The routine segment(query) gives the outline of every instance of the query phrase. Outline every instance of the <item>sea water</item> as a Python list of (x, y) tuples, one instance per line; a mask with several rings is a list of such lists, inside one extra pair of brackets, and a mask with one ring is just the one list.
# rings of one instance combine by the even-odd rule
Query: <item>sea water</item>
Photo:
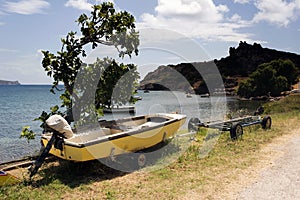
[(28, 143), (26, 139), (19, 139), (23, 126), (29, 126), (37, 133), (41, 133), (42, 129), (39, 127), (40, 123), (39, 121), (32, 121), (37, 117), (39, 117), (43, 110), (49, 111), (50, 107), (59, 104), (60, 100), (58, 94), (55, 95), (49, 92), (51, 86), (47, 85), (8, 85), (10, 86), (2, 85), (0, 87), (0, 163), (10, 161), (15, 159), (19, 159), (25, 156), (30, 156), (40, 149), (40, 141), (37, 139)]
[[(21, 85), (17, 86), (0, 86), (0, 163), (6, 162), (17, 159), (36, 154), (40, 148), (40, 137), (42, 130), (39, 126), (41, 122), (33, 120), (41, 114), (43, 110), (48, 112), (50, 107), (60, 104), (59, 94), (53, 94), (48, 90), (52, 87), (48, 85)], [(166, 113), (177, 112), (187, 115), (187, 121), (192, 117), (197, 117), (204, 121), (207, 120), (211, 120), (222, 119), (228, 110), (229, 109), (237, 109), (240, 107), (240, 103), (235, 98), (219, 97), (202, 98), (199, 96), (193, 94), (191, 98), (187, 98), (186, 94), (182, 92), (172, 91), (150, 91), (150, 93), (145, 93), (142, 91), (138, 91), (137, 95), (143, 98), (135, 104), (136, 111), (135, 115), (141, 115), (153, 113)], [(26, 139), (20, 139), (20, 133), (23, 126), (30, 126), (37, 134), (36, 139), (28, 143)], [(132, 116), (129, 114), (108, 114), (103, 117), (105, 119), (117, 119)], [(186, 127), (187, 123), (183, 126)]]

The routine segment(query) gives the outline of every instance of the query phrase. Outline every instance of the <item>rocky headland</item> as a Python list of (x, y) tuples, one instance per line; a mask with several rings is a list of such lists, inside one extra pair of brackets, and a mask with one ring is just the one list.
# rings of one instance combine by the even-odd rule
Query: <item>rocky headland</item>
[(14, 81), (0, 80), (0, 85), (22, 85), (18, 82), (20, 81)]
[(197, 94), (201, 94), (208, 93), (209, 91), (206, 83), (209, 78), (202, 77), (203, 74), (213, 76), (213, 74), (209, 74), (209, 69), (217, 68), (223, 80), (222, 84), (217, 83), (213, 86), (217, 91), (225, 87), (225, 92), (229, 95), (235, 95), (236, 88), (241, 80), (246, 78), (257, 69), (259, 65), (279, 59), (288, 59), (292, 61), (299, 70), (300, 68), (300, 55), (293, 53), (275, 50), (275, 49), (264, 48), (259, 44), (255, 43), (252, 45), (245, 42), (240, 42), (238, 48), (232, 47), (229, 48), (229, 56), (222, 58), (219, 60), (216, 59), (208, 62), (182, 63), (175, 65), (167, 65), (159, 66), (155, 71), (148, 73), (140, 83), (140, 89), (147, 90), (169, 90), (191, 92), (191, 91)]

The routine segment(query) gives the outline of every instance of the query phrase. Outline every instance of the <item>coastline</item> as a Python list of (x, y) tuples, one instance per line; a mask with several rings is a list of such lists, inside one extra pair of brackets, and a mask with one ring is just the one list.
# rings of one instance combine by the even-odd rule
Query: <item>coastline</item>
[(21, 84), (18, 80), (16, 81), (10, 81), (4, 80), (0, 80), (0, 85), (21, 85)]

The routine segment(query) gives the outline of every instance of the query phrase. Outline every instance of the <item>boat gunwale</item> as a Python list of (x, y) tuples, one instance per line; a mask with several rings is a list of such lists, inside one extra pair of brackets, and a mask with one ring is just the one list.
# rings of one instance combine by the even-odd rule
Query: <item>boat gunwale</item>
[[(136, 130), (132, 130), (122, 131), (122, 132), (109, 135), (105, 135), (93, 140), (81, 143), (78, 143), (67, 140), (69, 139), (64, 139), (64, 145), (79, 148), (83, 148), (97, 144), (115, 140), (126, 137), (128, 137), (142, 133), (148, 131), (166, 126), (175, 122), (180, 121), (186, 118), (186, 116), (182, 114), (180, 118), (172, 118), (166, 121), (156, 124), (158, 125), (146, 127)], [(131, 118), (126, 118), (118, 120), (114, 120), (114, 121), (119, 122), (125, 122), (129, 120), (130, 119), (139, 119), (146, 118), (145, 114), (144, 116), (139, 116)], [(158, 117), (168, 117), (168, 115), (159, 115), (155, 114), (157, 115), (151, 115), (149, 116)], [(47, 140), (46, 136), (41, 137)]]

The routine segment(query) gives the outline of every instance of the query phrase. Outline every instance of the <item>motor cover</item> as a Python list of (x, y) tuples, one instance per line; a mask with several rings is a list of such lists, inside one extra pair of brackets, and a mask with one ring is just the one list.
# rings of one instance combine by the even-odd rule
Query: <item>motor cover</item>
[(50, 116), (46, 121), (46, 124), (51, 128), (60, 133), (64, 135), (65, 138), (71, 138), (73, 136), (73, 132), (70, 125), (68, 123), (61, 115), (56, 115), (58, 114)]

